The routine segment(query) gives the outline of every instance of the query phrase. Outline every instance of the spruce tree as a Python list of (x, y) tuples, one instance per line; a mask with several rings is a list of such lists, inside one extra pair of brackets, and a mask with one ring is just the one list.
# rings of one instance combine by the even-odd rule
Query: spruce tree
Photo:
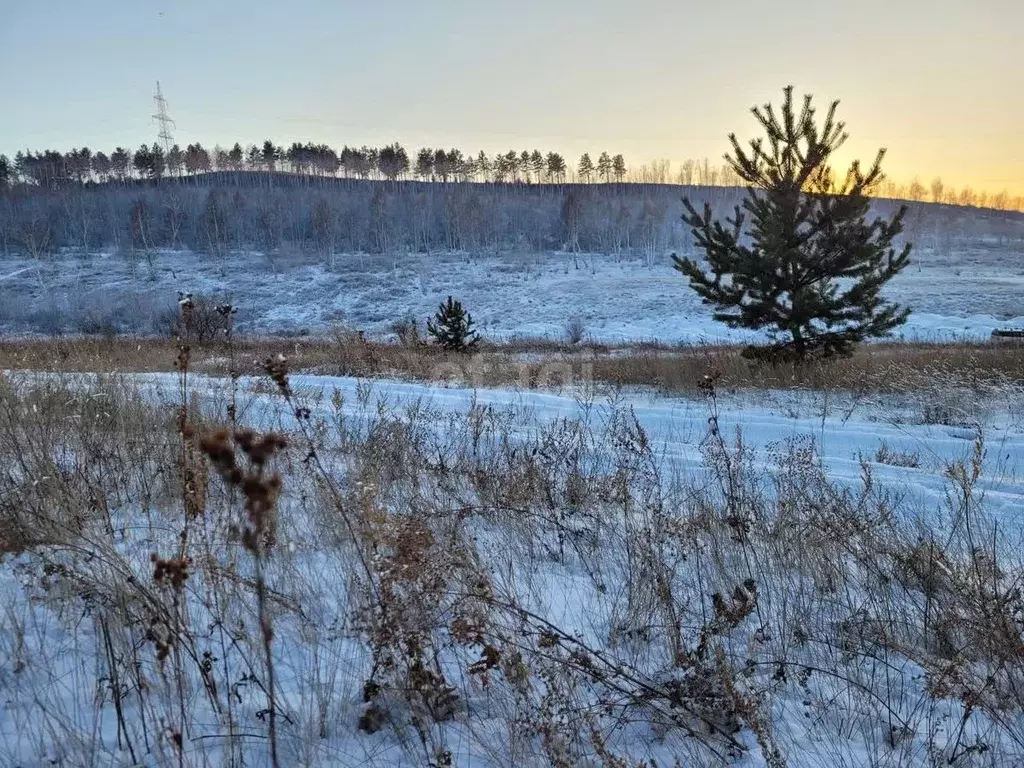
[(158, 179), (162, 177), (166, 169), (166, 160), (163, 148), (158, 144), (154, 142), (150, 149), (151, 166), (150, 171), (152, 178)]
[(263, 144), (261, 154), (262, 161), (264, 169), (272, 172), (276, 170), (276, 163), (280, 156), (280, 149), (274, 145), (272, 141), (268, 139)]
[(434, 337), (439, 345), (448, 350), (455, 351), (465, 351), (474, 347), (480, 339), (472, 327), (473, 323), (471, 315), (465, 311), (461, 303), (449, 296), (446, 302), (440, 304), (435, 317), (427, 322), (427, 332)]
[(729, 137), (734, 152), (724, 158), (749, 188), (745, 200), (724, 223), (713, 219), (709, 203), (700, 214), (684, 197), (685, 219), (707, 260), (707, 270), (695, 261), (672, 256), (677, 270), (684, 274), (705, 303), (715, 305), (714, 318), (734, 328), (767, 329), (775, 342), (770, 348), (748, 347), (748, 356), (801, 361), (812, 355), (848, 355), (856, 344), (870, 337), (884, 337), (908, 318), (909, 310), (879, 297), (884, 285), (909, 264), (910, 244), (897, 248), (895, 242), (902, 231), (906, 207), (902, 207), (893, 218), (868, 220), (871, 193), (883, 179), (881, 163), (886, 150), (881, 150), (866, 173), (855, 160), (841, 183), (837, 183), (829, 164), (830, 157), (846, 140), (845, 124), (834, 119), (838, 102), (832, 102), (822, 126), (817, 125), (811, 97), (806, 95), (798, 115), (794, 110), (791, 87), (786, 87), (780, 115), (769, 105), (751, 110), (768, 137), (751, 140), (749, 152), (742, 149), (733, 133)]

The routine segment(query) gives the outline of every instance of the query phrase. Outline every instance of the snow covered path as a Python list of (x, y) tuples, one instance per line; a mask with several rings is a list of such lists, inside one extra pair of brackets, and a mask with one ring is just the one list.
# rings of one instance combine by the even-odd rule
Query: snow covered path
[[(808, 392), (766, 391), (719, 396), (717, 424), (727, 444), (733, 444), (739, 430), (744, 444), (755, 451), (758, 465), (767, 467), (786, 441), (813, 439), (831, 477), (855, 487), (862, 479), (861, 459), (871, 463), (874, 480), (900, 493), (910, 509), (940, 511), (950, 484), (944, 472), (950, 463), (971, 460), (978, 437), (983, 438), (985, 454), (981, 484), (988, 512), (1009, 522), (1024, 513), (1024, 410), (1012, 402), (979, 406), (976, 424), (925, 424), (915, 399), (880, 398), (855, 404), (846, 397)], [(703, 464), (700, 446), (708, 434), (712, 402), (636, 392), (621, 395), (574, 392), (561, 393), (499, 389), (475, 390), (398, 381), (299, 375), (291, 377), (292, 386), (315, 415), (328, 416), (333, 393), (341, 395), (346, 415), (361, 418), (383, 406), (398, 414), (414, 405), (419, 416), (432, 419), (437, 430), (443, 431), (450, 414), (465, 414), (474, 404), (510, 413), (523, 434), (534, 434), (539, 424), (555, 420), (583, 418), (600, 425), (615, 409), (630, 409), (647, 434), (665, 472), (685, 477), (698, 471)], [(255, 427), (287, 427), (291, 423), (277, 394), (267, 394), (267, 381), (241, 379), (241, 389), (248, 392), (243, 412)], [(139, 383), (164, 400), (174, 399), (178, 380), (172, 374), (138, 374)], [(225, 381), (193, 376), (195, 391), (217, 398), (225, 395)], [(896, 466), (876, 459), (883, 445), (888, 452), (914, 458), (917, 466)]]

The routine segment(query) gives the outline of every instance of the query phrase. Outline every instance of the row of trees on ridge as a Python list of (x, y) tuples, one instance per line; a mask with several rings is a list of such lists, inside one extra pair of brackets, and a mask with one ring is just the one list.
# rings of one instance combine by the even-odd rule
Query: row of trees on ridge
[[(0, 188), (20, 183), (52, 188), (90, 182), (123, 182), (133, 179), (191, 176), (214, 171), (255, 171), (286, 172), (319, 176), (395, 180), (551, 183), (563, 183), (569, 180), (613, 182), (626, 180), (628, 170), (623, 155), (602, 152), (594, 158), (586, 152), (572, 168), (563, 155), (556, 152), (510, 150), (506, 153), (466, 155), (459, 149), (421, 148), (413, 157), (398, 143), (380, 147), (343, 147), (339, 152), (324, 144), (294, 143), (287, 148), (266, 140), (262, 146), (234, 144), (229, 150), (218, 146), (209, 151), (199, 143), (187, 145), (183, 151), (177, 144), (165, 151), (159, 144), (142, 145), (134, 152), (119, 146), (109, 154), (84, 147), (62, 152), (54, 150), (18, 152), (12, 160), (0, 155)], [(702, 178), (704, 168), (692, 162), (692, 176)]]
[[(481, 151), (472, 156), (457, 149), (421, 148), (412, 156), (399, 142), (381, 147), (344, 147), (338, 151), (325, 144), (295, 142), (287, 147), (266, 139), (261, 146), (236, 143), (226, 149), (218, 145), (209, 150), (198, 142), (182, 148), (175, 144), (165, 151), (159, 144), (143, 145), (134, 151), (119, 146), (109, 153), (84, 147), (62, 152), (57, 150), (19, 151), (12, 159), (0, 154), (0, 193), (19, 184), (50, 188), (97, 183), (126, 183), (136, 179), (195, 176), (213, 171), (226, 172), (253, 171), (283, 172), (314, 176), (389, 180), (412, 179), (437, 182), (550, 183), (626, 182), (707, 186), (740, 186), (745, 183), (729, 163), (718, 165), (704, 161), (686, 160), (674, 169), (668, 160), (659, 160), (633, 168), (628, 167), (623, 155), (603, 152), (593, 157), (587, 152), (572, 164), (561, 153), (523, 150), (491, 154)], [(916, 178), (908, 185), (884, 179), (873, 193), (878, 197), (973, 207), (1024, 211), (1024, 195), (1013, 196), (1005, 190), (993, 194), (966, 186), (958, 189), (935, 177), (927, 187)]]

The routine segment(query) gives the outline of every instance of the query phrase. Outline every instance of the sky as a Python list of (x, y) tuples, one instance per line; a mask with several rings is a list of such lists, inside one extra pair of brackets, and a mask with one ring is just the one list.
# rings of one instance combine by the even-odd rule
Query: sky
[(10, 155), (20, 149), (134, 146), (155, 140), (153, 93), (159, 79), (175, 124), (177, 144), (325, 142), (334, 146), (400, 142), (408, 148), (443, 145), (475, 153), (539, 148), (577, 158), (583, 151), (623, 153), (632, 168), (659, 158), (720, 160), (732, 131), (743, 141), (758, 135), (750, 106), (779, 102), (784, 85), (814, 96), (822, 111), (834, 99), (852, 137), (837, 160), (872, 159), (879, 146), (888, 148), (885, 172), (895, 181), (943, 179), (947, 186), (1024, 194), (1024, 3), (1020, 0), (699, 0), (362, 0), (292, 0), (283, 3), (246, 0), (0, 0), (0, 152)]

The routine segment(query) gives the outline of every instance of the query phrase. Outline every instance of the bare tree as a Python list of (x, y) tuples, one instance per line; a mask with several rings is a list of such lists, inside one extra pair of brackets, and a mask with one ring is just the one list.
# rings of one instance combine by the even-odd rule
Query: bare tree
[(172, 248), (183, 248), (182, 234), (187, 221), (188, 199), (179, 189), (173, 189), (163, 198), (164, 226), (169, 241), (168, 245)]
[(380, 253), (388, 253), (391, 247), (391, 235), (389, 201), (383, 189), (376, 189), (370, 204), (370, 216), (372, 233), (376, 250)]
[(132, 203), (129, 214), (129, 221), (130, 243), (129, 253), (133, 279), (135, 277), (136, 255), (139, 251), (144, 254), (150, 269), (150, 275), (155, 277), (155, 266), (153, 260), (153, 218), (151, 208), (147, 199), (143, 197), (137, 197)]
[(693, 185), (695, 177), (695, 161), (691, 159), (687, 159), (682, 165), (680, 171), (680, 183), (688, 186)]
[(78, 244), (86, 253), (94, 241), (94, 225), (98, 217), (98, 212), (94, 196), (78, 188), (68, 188), (59, 191), (59, 195), (65, 220), (68, 226), (68, 232), (73, 231), (77, 236)]
[(197, 223), (197, 228), (201, 247), (219, 257), (226, 251), (229, 239), (228, 214), (223, 192), (216, 188), (212, 188), (209, 192), (204, 206)]
[(926, 194), (925, 188), (917, 178), (914, 178), (907, 192), (907, 199), (916, 202), (923, 201)]
[(580, 225), (583, 212), (583, 206), (580, 194), (576, 189), (570, 188), (566, 195), (562, 206), (561, 217), (563, 232), (563, 247), (576, 253), (580, 250), (579, 238), (580, 234)]
[(328, 258), (330, 266), (333, 270), (338, 231), (338, 213), (326, 197), (319, 197), (314, 203), (310, 211), (309, 227), (314, 246), (319, 252)]
[(55, 216), (49, 205), (44, 200), (25, 199), (19, 207), (14, 218), (15, 222), (12, 228), (12, 241), (19, 246), (32, 258), (42, 261), (53, 255), (56, 250)]

